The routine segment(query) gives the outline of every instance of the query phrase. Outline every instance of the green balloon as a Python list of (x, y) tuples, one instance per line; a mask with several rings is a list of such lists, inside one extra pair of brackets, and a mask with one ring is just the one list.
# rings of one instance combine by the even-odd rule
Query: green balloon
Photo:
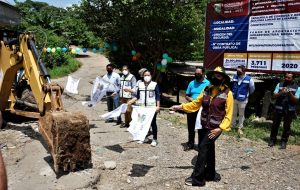
[(59, 47), (57, 47), (56, 50), (57, 52), (61, 52), (62, 49)]
[(157, 70), (161, 70), (162, 68), (162, 66), (159, 62), (156, 66), (156, 67)]
[(168, 63), (172, 63), (173, 61), (174, 60), (170, 57), (168, 57), (167, 60)]
[(159, 71), (163, 72), (166, 72), (166, 68), (163, 68)]

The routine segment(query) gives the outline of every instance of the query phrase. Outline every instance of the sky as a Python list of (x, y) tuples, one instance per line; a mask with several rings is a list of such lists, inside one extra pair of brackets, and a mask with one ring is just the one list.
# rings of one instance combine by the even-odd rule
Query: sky
[[(57, 6), (55, 7), (60, 7), (64, 8), (72, 5), (73, 4), (77, 4), (81, 1), (79, 0), (32, 0), (34, 1), (45, 2), (49, 4), (50, 5)], [(14, 0), (0, 0), (1, 1), (7, 2), (13, 5), (14, 4)], [(22, 2), (25, 0), (19, 0), (18, 1)]]

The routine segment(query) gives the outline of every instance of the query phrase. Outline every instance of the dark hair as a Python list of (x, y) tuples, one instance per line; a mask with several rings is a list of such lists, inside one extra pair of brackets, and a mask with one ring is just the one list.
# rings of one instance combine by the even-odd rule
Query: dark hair
[(244, 65), (240, 65), (236, 68), (241, 68), (241, 69), (244, 73), (246, 71), (246, 67)]
[(130, 69), (128, 65), (123, 65), (122, 68), (124, 68), (124, 67), (128, 69), (129, 71)]
[(292, 74), (292, 78), (295, 79), (295, 74), (292, 72), (289, 71), (285, 72), (284, 76), (286, 76), (288, 74)]
[(108, 68), (106, 67), (110, 67), (114, 68), (114, 65), (113, 64), (109, 64), (105, 67)]
[(142, 75), (143, 75), (147, 72), (149, 72), (151, 76), (151, 72), (149, 70), (145, 70)]
[(202, 66), (196, 66), (196, 70), (199, 69), (203, 70), (202, 71), (202, 73), (205, 73), (205, 68)]

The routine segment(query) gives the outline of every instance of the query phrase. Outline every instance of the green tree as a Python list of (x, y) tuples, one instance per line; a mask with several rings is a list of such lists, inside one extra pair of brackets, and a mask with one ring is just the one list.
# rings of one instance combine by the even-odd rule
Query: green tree
[(143, 0), (82, 0), (81, 4), (77, 9), (81, 16), (92, 30), (103, 38), (106, 42), (110, 43), (115, 42), (118, 46), (118, 51), (109, 51), (109, 60), (118, 65), (126, 64), (130, 64), (132, 60), (131, 50), (135, 50), (142, 55), (135, 66), (153, 68), (161, 59), (162, 53), (167, 53), (172, 57), (178, 60), (185, 60), (198, 59), (203, 57), (204, 26), (204, 15), (205, 1), (201, 2), (197, 0)]

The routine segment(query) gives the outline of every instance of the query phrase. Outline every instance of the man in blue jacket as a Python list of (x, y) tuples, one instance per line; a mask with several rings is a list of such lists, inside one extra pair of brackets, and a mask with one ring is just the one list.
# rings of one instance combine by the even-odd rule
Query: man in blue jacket
[(254, 82), (252, 78), (249, 76), (245, 74), (246, 69), (244, 65), (241, 65), (237, 67), (237, 74), (233, 76), (233, 81), (232, 79), (233, 85), (232, 90), (234, 98), (234, 108), (232, 120), (232, 124), (231, 122), (232, 127), (235, 127), (236, 124), (237, 114), (239, 115), (238, 131), (241, 136), (243, 133), (242, 129), (245, 118), (244, 113), (245, 115), (245, 109), (248, 102), (248, 98), (250, 94), (252, 94), (255, 90)]

